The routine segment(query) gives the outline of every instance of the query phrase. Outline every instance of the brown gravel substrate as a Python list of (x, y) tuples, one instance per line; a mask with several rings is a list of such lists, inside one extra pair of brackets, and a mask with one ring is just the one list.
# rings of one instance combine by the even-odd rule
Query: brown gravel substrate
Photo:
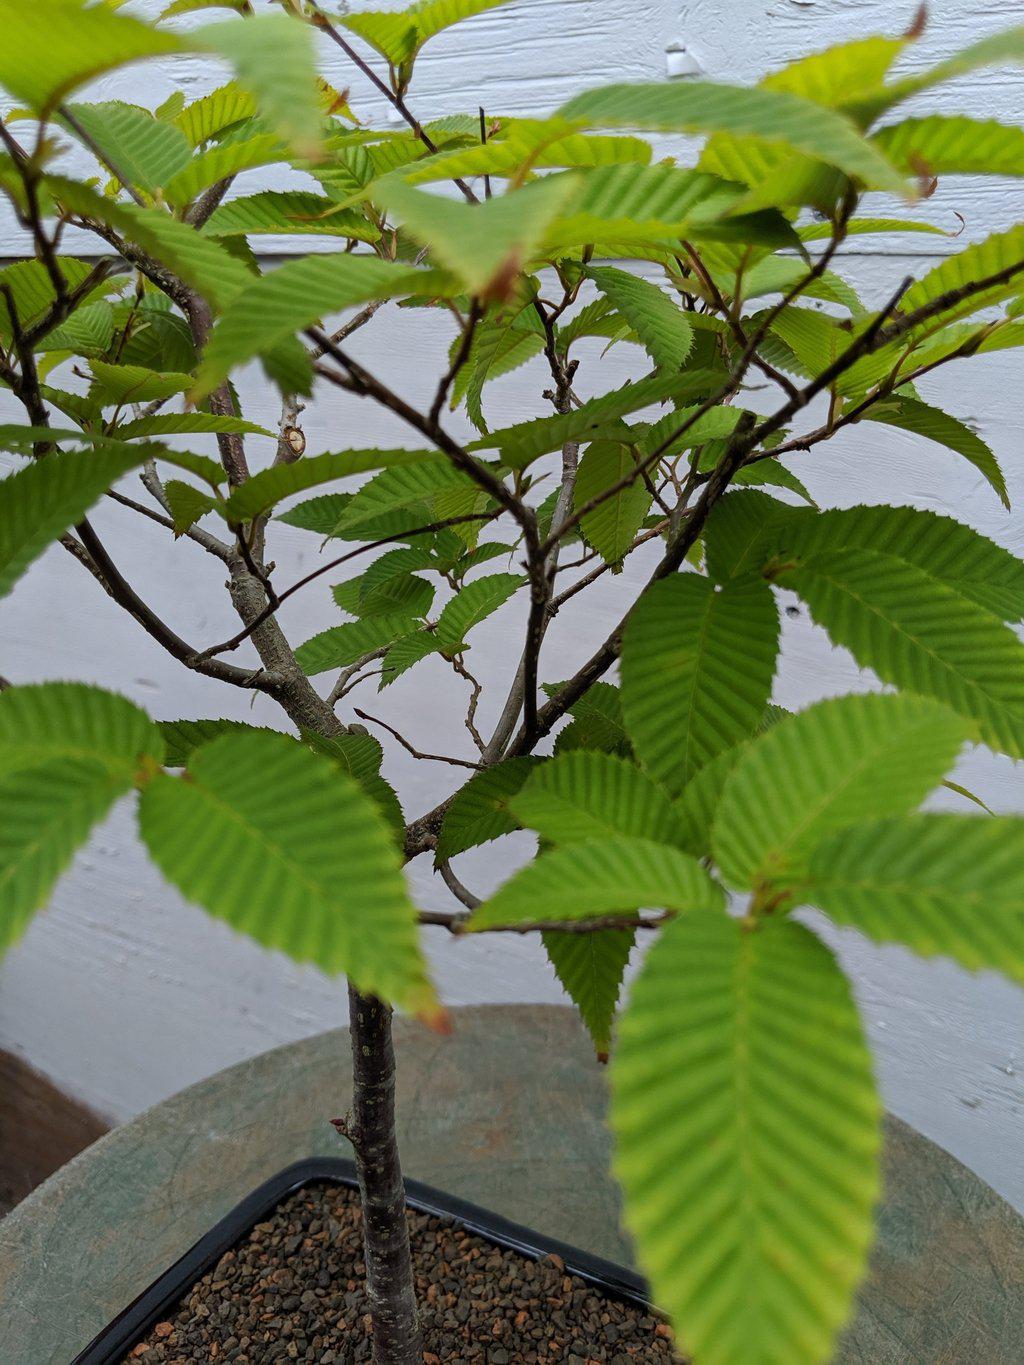
[[(125, 1359), (133, 1365), (216, 1365), (298, 1361), (318, 1365), (344, 1365), (371, 1360), (370, 1324), (364, 1291), (358, 1202), (347, 1188), (309, 1186), (288, 1199), (236, 1249), (228, 1252)], [(600, 1294), (567, 1273), (556, 1256), (534, 1262), (497, 1248), (444, 1220), (409, 1212), (413, 1255), (425, 1342), (425, 1365), (470, 1361), (488, 1365), (598, 1365), (631, 1365), (674, 1361), (668, 1330), (653, 1316)]]

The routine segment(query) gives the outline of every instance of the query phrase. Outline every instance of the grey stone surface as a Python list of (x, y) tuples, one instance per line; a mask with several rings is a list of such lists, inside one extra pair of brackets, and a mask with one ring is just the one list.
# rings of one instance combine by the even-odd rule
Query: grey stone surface
[[(328, 1120), (346, 1108), (349, 1086), (346, 1031), (339, 1030), (264, 1054), (203, 1081), (104, 1137), (38, 1189), (0, 1225), (0, 1357), (6, 1365), (66, 1365), (100, 1328), (258, 1183), (298, 1158), (342, 1150)], [(404, 1021), (397, 1025), (400, 1127), (406, 1173), (613, 1260), (630, 1261), (628, 1244), (618, 1225), (618, 1195), (608, 1175), (603, 1078), (573, 1013), (558, 1007), (519, 1006), (457, 1010), (453, 1036), (440, 1038)], [(1024, 1222), (959, 1163), (896, 1120), (887, 1129), (886, 1192), (872, 1268), (857, 1317), (837, 1358), (846, 1365), (985, 1361), (987, 1365), (1018, 1365), (1024, 1357)]]

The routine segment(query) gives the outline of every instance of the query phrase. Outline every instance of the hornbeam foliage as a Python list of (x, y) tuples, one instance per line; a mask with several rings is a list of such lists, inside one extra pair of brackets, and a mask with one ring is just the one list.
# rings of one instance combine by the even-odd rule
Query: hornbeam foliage
[[(0, 0), (0, 83), (13, 108), (0, 130), (0, 189), (32, 243), (0, 272), (0, 597), (30, 574), (85, 571), (179, 665), (242, 694), (198, 718), (150, 717), (124, 697), (76, 682), (5, 683), (0, 700), (0, 949), (15, 943), (115, 802), (134, 801), (142, 840), (169, 883), (231, 929), (437, 1025), (444, 1022), (419, 937), (423, 922), (458, 933), (535, 933), (610, 1072), (616, 1169), (639, 1259), (687, 1357), (702, 1365), (827, 1362), (864, 1274), (879, 1183), (879, 1104), (857, 1008), (837, 960), (796, 914), (806, 909), (874, 940), (1024, 981), (1024, 818), (999, 815), (954, 779), (965, 745), (1024, 759), (1024, 567), (1007, 517), (1017, 474), (944, 398), (943, 368), (1024, 345), (1024, 224), (946, 221), (921, 203), (943, 177), (1001, 176), (1008, 205), (1024, 172), (1024, 127), (930, 100), (933, 89), (975, 69), (1024, 65), (1024, 28), (993, 35), (926, 67), (910, 34), (868, 36), (799, 57), (749, 88), (707, 81), (584, 88), (557, 111), (505, 117), (487, 89), (463, 91), (466, 112), (422, 123), (412, 77), (457, 23), (483, 46), (520, 22), (512, 0), (435, 0), (332, 17), (323, 6), (267, 0), (174, 0), (150, 23), (114, 0)], [(800, 659), (783, 649), (780, 624), (794, 602), (876, 685), (790, 713), (771, 701), (799, 691)], [(911, 441), (933, 487), (959, 471), (987, 504), (994, 533), (885, 498), (892, 471)], [(846, 276), (846, 239), (908, 234), (936, 250), (893, 297), (857, 290)], [(150, 535), (189, 541), (159, 613), (140, 591), (155, 570), (107, 550), (107, 528), (134, 516)], [(112, 98), (107, 78), (139, 62), (161, 91), (198, 58), (220, 71), (197, 100), (182, 85), (154, 109)], [(407, 822), (388, 776), (415, 760), (444, 765), (429, 809)], [(450, 913), (416, 908), (400, 865), (428, 853), (455, 902)], [(524, 865), (483, 898), (471, 886), (501, 840)], [(418, 327), (416, 348), (364, 347), (361, 329)], [(396, 117), (379, 128), (366, 119), (369, 64)], [(205, 552), (224, 604), (182, 584)], [(315, 68), (330, 39), (331, 57), (354, 65), (336, 89)], [(303, 409), (338, 391), (331, 430)], [(234, 719), (257, 691), (278, 718)], [(638, 977), (626, 972), (638, 942), (650, 947)], [(242, 405), (258, 366), (259, 409)], [(827, 465), (816, 448), (844, 432)], [(239, 621), (218, 639), (225, 605)]]

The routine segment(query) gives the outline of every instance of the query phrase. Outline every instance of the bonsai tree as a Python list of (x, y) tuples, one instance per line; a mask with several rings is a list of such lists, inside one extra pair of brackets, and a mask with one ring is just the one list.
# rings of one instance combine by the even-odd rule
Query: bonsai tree
[[(938, 368), (1024, 341), (1024, 226), (955, 247), (885, 298), (863, 299), (839, 272), (844, 241), (860, 234), (935, 232), (913, 209), (944, 173), (1022, 173), (1024, 130), (960, 114), (901, 117), (902, 102), (972, 68), (1024, 60), (1020, 27), (909, 76), (891, 70), (917, 36), (869, 37), (798, 60), (750, 89), (696, 81), (589, 89), (543, 120), (471, 114), (420, 122), (409, 87), (431, 38), (496, 0), (422, 0), (407, 11), (331, 17), (312, 0), (206, 21), (146, 23), (101, 0), (3, 0), (0, 79), (18, 106), (1, 126), (0, 184), (34, 250), (0, 272), (0, 376), (21, 416), (1, 434), (15, 467), (0, 484), (0, 585), (5, 593), (53, 542), (184, 668), (276, 701), (287, 735), (222, 719), (155, 720), (120, 695), (68, 681), (8, 686), (0, 700), (0, 942), (13, 943), (112, 802), (137, 790), (140, 835), (164, 875), (188, 898), (260, 943), (349, 978), (355, 1086), (345, 1132), (358, 1163), (376, 1361), (402, 1365), (421, 1358), (395, 1129), (391, 1008), (445, 1027), (418, 938), (424, 921), (460, 933), (536, 933), (610, 1069), (616, 1168), (640, 1261), (684, 1348), (702, 1362), (826, 1360), (864, 1269), (878, 1192), (879, 1100), (850, 985), (802, 908), (925, 955), (1024, 976), (1024, 820), (918, 809), (946, 780), (965, 744), (1024, 757), (1024, 563), (963, 523), (905, 506), (816, 507), (799, 476), (820, 445), (854, 423), (884, 423), (957, 453), (1009, 504), (1002, 470), (984, 440), (917, 389)], [(460, 687), (425, 704), (465, 707), (469, 779), (453, 793), (447, 767), (433, 809), (406, 820), (351, 692), (368, 675), (387, 686), (429, 658), (454, 672)], [(211, 595), (226, 585), (240, 624), (230, 639), (209, 639), (156, 613), (88, 520), (100, 498), (209, 554)], [(771, 702), (778, 664), (780, 593), (799, 595), (817, 626), (887, 687), (786, 714)], [(195, 101), (178, 92), (156, 109), (78, 98), (87, 81), (128, 61), (201, 51), (222, 55), (233, 77)], [(407, 308), (436, 310), (441, 334), (432, 401), (421, 409), (360, 358), (360, 329), (400, 325)], [(299, 413), (329, 386), (401, 420), (408, 447), (308, 449)], [(630, 610), (571, 677), (544, 641), (553, 616), (582, 610), (646, 546)], [(454, 868), (459, 854), (525, 826), (539, 835), (539, 854), (481, 904)], [(375, 130), (315, 73), (316, 44), (335, 44), (399, 112), (403, 126)], [(498, 696), (473, 676), (470, 643), (475, 626), (518, 595), (527, 619)], [(544, 370), (535, 412), (500, 430), (487, 422), (486, 385), (530, 359)], [(247, 419), (230, 376), (256, 357), (283, 398), (277, 437)], [(293, 595), (330, 589), (341, 618), (308, 641), (288, 640), (278, 611)], [(402, 861), (430, 857), (454, 897), (451, 913), (418, 913), (405, 886)], [(314, 570), (285, 582), (272, 561), (277, 520), (325, 544)], [(255, 250), (262, 234), (308, 235), (319, 248), (262, 271)], [(601, 380), (604, 347), (632, 347), (643, 377), (610, 390)], [(636, 134), (698, 134), (704, 141), (692, 165)], [(254, 189), (254, 168), (291, 166), (295, 189)], [(624, 967), (640, 938), (644, 963), (616, 1025)], [(92, 166), (72, 179), (61, 156), (73, 144)], [(175, 0), (165, 18), (214, 7), (205, 0)]]

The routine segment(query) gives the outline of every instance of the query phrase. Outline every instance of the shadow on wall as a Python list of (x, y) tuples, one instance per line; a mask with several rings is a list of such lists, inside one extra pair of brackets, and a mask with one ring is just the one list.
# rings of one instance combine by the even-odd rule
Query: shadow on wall
[(109, 1123), (66, 1095), (40, 1074), (12, 1054), (0, 1051), (0, 1217), (7, 1212), (53, 1172), (110, 1129)]

